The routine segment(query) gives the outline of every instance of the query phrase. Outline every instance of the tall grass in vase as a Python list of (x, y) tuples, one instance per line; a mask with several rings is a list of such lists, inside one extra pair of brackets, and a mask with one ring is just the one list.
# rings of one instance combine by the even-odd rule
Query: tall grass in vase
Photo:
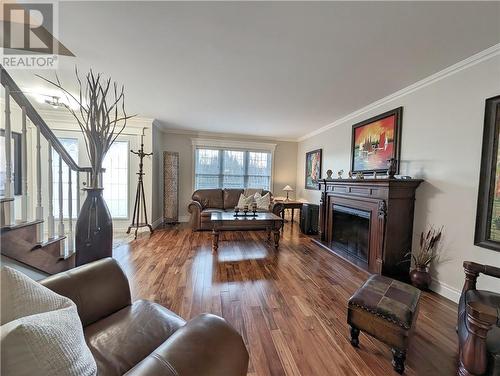
[(427, 290), (432, 282), (432, 278), (429, 272), (429, 268), (432, 262), (435, 260), (438, 255), (438, 246), (442, 236), (443, 226), (438, 230), (431, 226), (427, 231), (420, 234), (419, 245), (418, 251), (414, 253), (408, 252), (406, 256), (411, 256), (415, 268), (410, 271), (410, 278), (413, 285), (422, 290)]
[[(124, 130), (128, 120), (136, 115), (127, 115), (125, 108), (125, 100), (124, 87), (119, 88), (118, 84), (109, 78), (105, 79), (101, 73), (94, 73), (91, 69), (82, 80), (77, 69), (75, 69), (78, 90), (78, 94), (74, 95), (68, 89), (64, 88), (58, 76), (55, 81), (40, 77), (47, 82), (61, 90), (66, 99), (65, 107), (71, 114), (82, 132), (91, 167), (91, 175), (86, 187), (87, 196), (78, 216), (75, 231), (76, 266), (81, 265), (106, 257), (112, 257), (112, 245), (113, 233), (112, 218), (102, 195), (103, 188), (102, 183), (103, 163), (106, 155), (112, 145)], [(71, 102), (77, 105), (71, 106)]]

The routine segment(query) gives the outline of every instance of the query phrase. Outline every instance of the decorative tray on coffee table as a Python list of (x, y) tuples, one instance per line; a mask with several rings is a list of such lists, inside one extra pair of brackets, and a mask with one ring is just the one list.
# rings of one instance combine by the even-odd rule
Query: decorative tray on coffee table
[(259, 215), (256, 213), (248, 212), (246, 213), (236, 213), (235, 212), (234, 217), (256, 217)]
[(235, 208), (234, 213), (234, 217), (256, 217), (259, 215), (253, 209), (252, 211), (246, 210), (240, 211), (239, 209)]

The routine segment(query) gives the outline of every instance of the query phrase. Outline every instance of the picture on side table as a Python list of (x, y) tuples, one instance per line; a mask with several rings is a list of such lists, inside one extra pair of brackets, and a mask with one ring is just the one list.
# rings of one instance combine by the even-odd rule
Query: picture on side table
[(306, 153), (305, 181), (305, 189), (318, 189), (318, 182), (321, 178), (322, 160), (322, 149), (316, 149), (318, 150), (311, 151)]
[(500, 251), (500, 149), (499, 145), (500, 123), (500, 95), (486, 100), (484, 124), (482, 152), (476, 220), (476, 227), (474, 244), (486, 248)]
[(351, 159), (351, 171), (354, 173), (372, 174), (376, 172), (386, 173), (388, 169), (388, 159), (395, 158), (397, 162), (396, 173), (397, 175), (399, 172), (400, 144), (403, 106), (395, 109), (353, 125), (352, 136)]

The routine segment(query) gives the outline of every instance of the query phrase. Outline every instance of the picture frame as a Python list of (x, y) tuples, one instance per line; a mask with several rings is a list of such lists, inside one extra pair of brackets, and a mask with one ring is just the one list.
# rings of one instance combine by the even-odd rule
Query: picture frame
[(317, 149), (306, 153), (305, 164), (305, 189), (314, 190), (319, 190), (318, 182), (321, 178), (322, 164), (322, 149)]
[(382, 173), (387, 173), (388, 169), (388, 160), (393, 157), (396, 161), (396, 174), (399, 174), (399, 165), (401, 150), (401, 137), (402, 125), (403, 107), (399, 107), (353, 125), (352, 130), (351, 157), (351, 170), (353, 174), (361, 173), (365, 174)]
[(476, 219), (476, 224), (474, 240), (474, 245), (496, 251), (500, 251), (500, 149), (499, 145), (500, 125), (500, 95), (485, 100), (485, 109), (481, 161)]

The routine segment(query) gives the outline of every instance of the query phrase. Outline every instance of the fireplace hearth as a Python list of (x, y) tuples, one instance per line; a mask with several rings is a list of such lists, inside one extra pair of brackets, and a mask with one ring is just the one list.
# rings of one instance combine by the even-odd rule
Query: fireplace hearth
[(319, 185), (322, 192), (320, 207), (320, 239), (316, 241), (325, 247), (356, 265), (372, 273), (377, 273), (403, 280), (408, 279), (409, 263), (402, 263), (405, 253), (411, 249), (412, 241), (415, 192), (422, 180), (416, 179), (366, 179), (362, 180), (348, 179), (336, 179), (334, 180), (322, 180)]

